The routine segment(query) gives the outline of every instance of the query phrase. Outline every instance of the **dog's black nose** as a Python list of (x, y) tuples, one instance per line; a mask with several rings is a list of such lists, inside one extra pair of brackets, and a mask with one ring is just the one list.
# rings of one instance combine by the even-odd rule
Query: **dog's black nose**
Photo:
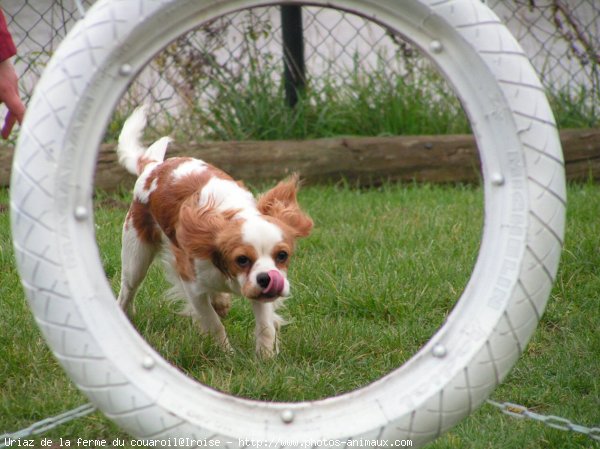
[(264, 272), (257, 274), (256, 280), (259, 286), (263, 288), (267, 288), (271, 280), (269, 274), (265, 272)]

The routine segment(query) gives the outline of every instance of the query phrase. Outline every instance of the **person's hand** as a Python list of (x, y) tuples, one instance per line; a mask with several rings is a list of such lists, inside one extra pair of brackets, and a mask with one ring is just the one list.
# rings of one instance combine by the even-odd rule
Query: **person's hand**
[(14, 125), (17, 121), (21, 124), (25, 111), (25, 107), (20, 98), (18, 87), (18, 77), (10, 60), (0, 61), (0, 102), (5, 104), (8, 110), (1, 133), (2, 138), (7, 139), (11, 132)]

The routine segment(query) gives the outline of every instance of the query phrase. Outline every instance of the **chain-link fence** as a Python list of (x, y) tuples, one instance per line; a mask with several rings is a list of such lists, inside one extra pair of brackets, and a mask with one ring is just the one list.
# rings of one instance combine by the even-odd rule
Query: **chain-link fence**
[(555, 90), (566, 88), (576, 89), (582, 86), (595, 93), (597, 99), (600, 86), (600, 2), (593, 0), (515, 0), (511, 1), (489, 0), (486, 2), (505, 22), (524, 48), (548, 89)]
[[(75, 3), (69, 0), (62, 1), (44, 0), (9, 1), (1, 1), (0, 6), (7, 17), (8, 26), (18, 50), (15, 66), (20, 76), (20, 87), (25, 100), (29, 99), (37, 81), (50, 58), (60, 43), (78, 19), (82, 17)], [(81, 4), (90, 6), (91, 2)]]
[[(247, 98), (239, 93), (242, 86), (254, 85), (258, 89), (276, 88), (268, 91), (271, 97), (284, 95), (280, 87), (286, 54), (282, 37), (280, 8), (266, 7), (239, 12), (217, 19), (181, 37), (156, 56), (134, 82), (117, 109), (112, 131), (109, 125), (109, 136), (119, 130), (121, 116), (128, 113), (133, 106), (144, 102), (149, 103), (166, 126), (177, 118), (177, 128), (184, 127), (180, 117), (188, 117), (188, 133), (207, 134), (212, 138), (244, 138), (244, 132), (234, 133), (227, 129), (229, 121), (239, 121)], [(600, 96), (600, 2), (593, 0), (487, 0), (488, 5), (504, 20), (523, 46), (548, 89), (586, 103), (592, 114), (596, 115)], [(431, 77), (427, 63), (409, 43), (376, 24), (355, 15), (337, 10), (307, 6), (302, 8), (304, 52), (307, 84), (325, 101), (345, 85), (369, 80), (399, 78), (415, 84)], [(81, 6), (88, 8), (94, 1), (4, 0), (2, 5), (19, 51), (15, 64), (20, 75), (23, 95), (27, 100), (46, 63), (60, 41), (81, 15)], [(444, 88), (435, 81), (433, 99), (447, 99)], [(209, 127), (209, 132), (199, 131), (198, 118), (189, 112), (202, 110), (201, 122)], [(255, 115), (257, 110), (249, 110), (248, 115)]]

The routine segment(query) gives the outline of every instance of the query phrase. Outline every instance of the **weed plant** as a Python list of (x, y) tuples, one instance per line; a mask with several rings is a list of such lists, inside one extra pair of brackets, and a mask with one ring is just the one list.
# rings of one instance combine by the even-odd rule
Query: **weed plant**
[[(189, 112), (190, 127), (201, 123), (207, 140), (258, 140), (307, 139), (342, 136), (373, 136), (462, 134), (471, 132), (469, 122), (458, 99), (441, 76), (429, 64), (421, 64), (403, 75), (390, 72), (381, 57), (375, 69), (364, 70), (356, 59), (352, 70), (347, 73), (332, 72), (307, 81), (306, 87), (299, 93), (298, 103), (292, 109), (286, 104), (283, 86), (278, 80), (278, 65), (251, 65), (247, 71), (232, 80), (230, 72), (215, 72), (213, 90), (214, 96), (206, 101), (195, 103)], [(548, 89), (547, 94), (559, 128), (591, 128), (600, 126), (599, 94), (582, 86), (578, 89)], [(184, 117), (178, 124), (186, 123), (188, 119)]]
[[(162, 114), (162, 122), (153, 124), (154, 128), (151, 138), (169, 134), (181, 142), (199, 140), (264, 140), (309, 139), (342, 136), (376, 136), (454, 134), (470, 133), (470, 125), (458, 99), (438, 72), (424, 61), (408, 66), (404, 74), (390, 70), (383, 57), (379, 57), (376, 67), (362, 67), (356, 56), (353, 67), (344, 72), (333, 66), (317, 77), (308, 77), (305, 88), (298, 92), (298, 103), (292, 109), (287, 105), (281, 78), (282, 66), (270, 55), (262, 55), (251, 52), (244, 65), (234, 70), (214, 64), (198, 83), (196, 90), (190, 87), (185, 91), (190, 93), (182, 110), (176, 115)], [(548, 89), (547, 94), (559, 128), (586, 128), (600, 126), (599, 93), (581, 87), (577, 89)], [(119, 108), (108, 127), (105, 141), (115, 141), (124, 120), (133, 106)]]
[(351, 135), (362, 136), (385, 135), (468, 133), (469, 129), (468, 121), (456, 97), (449, 93), (443, 80), (432, 71), (424, 71), (419, 77), (393, 76), (387, 71), (381, 59), (378, 68), (367, 72), (361, 69), (356, 60), (354, 69), (345, 76), (324, 75), (318, 79), (309, 79), (305, 88), (299, 94), (299, 102), (291, 109), (284, 100), (285, 96), (281, 83), (275, 82), (275, 65), (259, 71), (250, 66), (250, 72), (233, 81), (224, 80), (215, 84), (216, 97), (204, 106), (197, 104), (191, 115), (207, 126), (206, 138), (217, 140), (257, 140), (302, 139)]
[(592, 90), (581, 85), (578, 89), (548, 89), (548, 98), (554, 113), (557, 124), (559, 128), (591, 128), (600, 127), (600, 90)]
[[(316, 77), (308, 76), (304, 88), (298, 92), (298, 102), (293, 109), (286, 102), (282, 79), (283, 66), (281, 60), (269, 53), (263, 54), (256, 48), (257, 43), (245, 35), (243, 57), (221, 66), (198, 49), (193, 55), (194, 60), (201, 60), (206, 63), (200, 68), (190, 71), (191, 62), (181, 58), (174, 48), (168, 48), (165, 55), (157, 57), (158, 65), (166, 71), (175, 71), (168, 77), (181, 80), (186, 89), (178, 89), (178, 95), (183, 99), (182, 110), (175, 116), (162, 114), (162, 122), (154, 125), (152, 137), (169, 134), (182, 142), (201, 139), (212, 140), (258, 140), (303, 139), (340, 136), (366, 136), (470, 133), (469, 124), (459, 102), (439, 73), (423, 60), (414, 61), (414, 56), (402, 61), (398, 54), (392, 70), (389, 59), (383, 54), (378, 55), (375, 67), (362, 65), (358, 54), (354, 55), (351, 67), (342, 68), (332, 64)], [(127, 96), (127, 101), (117, 111), (108, 127), (105, 141), (115, 141), (124, 119), (137, 104), (132, 104), (133, 100), (144, 96), (135, 83)]]

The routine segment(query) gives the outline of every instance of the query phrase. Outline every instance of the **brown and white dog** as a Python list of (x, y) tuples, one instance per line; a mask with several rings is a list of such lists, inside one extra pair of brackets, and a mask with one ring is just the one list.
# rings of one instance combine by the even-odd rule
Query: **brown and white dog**
[(257, 202), (249, 191), (221, 170), (201, 160), (187, 157), (164, 158), (170, 138), (164, 136), (146, 149), (139, 140), (146, 124), (146, 110), (141, 106), (127, 119), (119, 137), (117, 150), (120, 163), (130, 172), (138, 176), (133, 193), (133, 200), (123, 227), (121, 288), (117, 302), (125, 311), (129, 310), (136, 292), (155, 256), (161, 253), (168, 276), (176, 291), (188, 301), (203, 333), (210, 334), (226, 351), (231, 349), (224, 327), (219, 317), (226, 315), (231, 303), (231, 293), (250, 299), (256, 322), (255, 333), (257, 354), (270, 356), (277, 352), (277, 330), (283, 321), (275, 310), (290, 293), (287, 271), (297, 238), (309, 236), (314, 223), (300, 208), (297, 201), (298, 178), (295, 174), (260, 196)]

